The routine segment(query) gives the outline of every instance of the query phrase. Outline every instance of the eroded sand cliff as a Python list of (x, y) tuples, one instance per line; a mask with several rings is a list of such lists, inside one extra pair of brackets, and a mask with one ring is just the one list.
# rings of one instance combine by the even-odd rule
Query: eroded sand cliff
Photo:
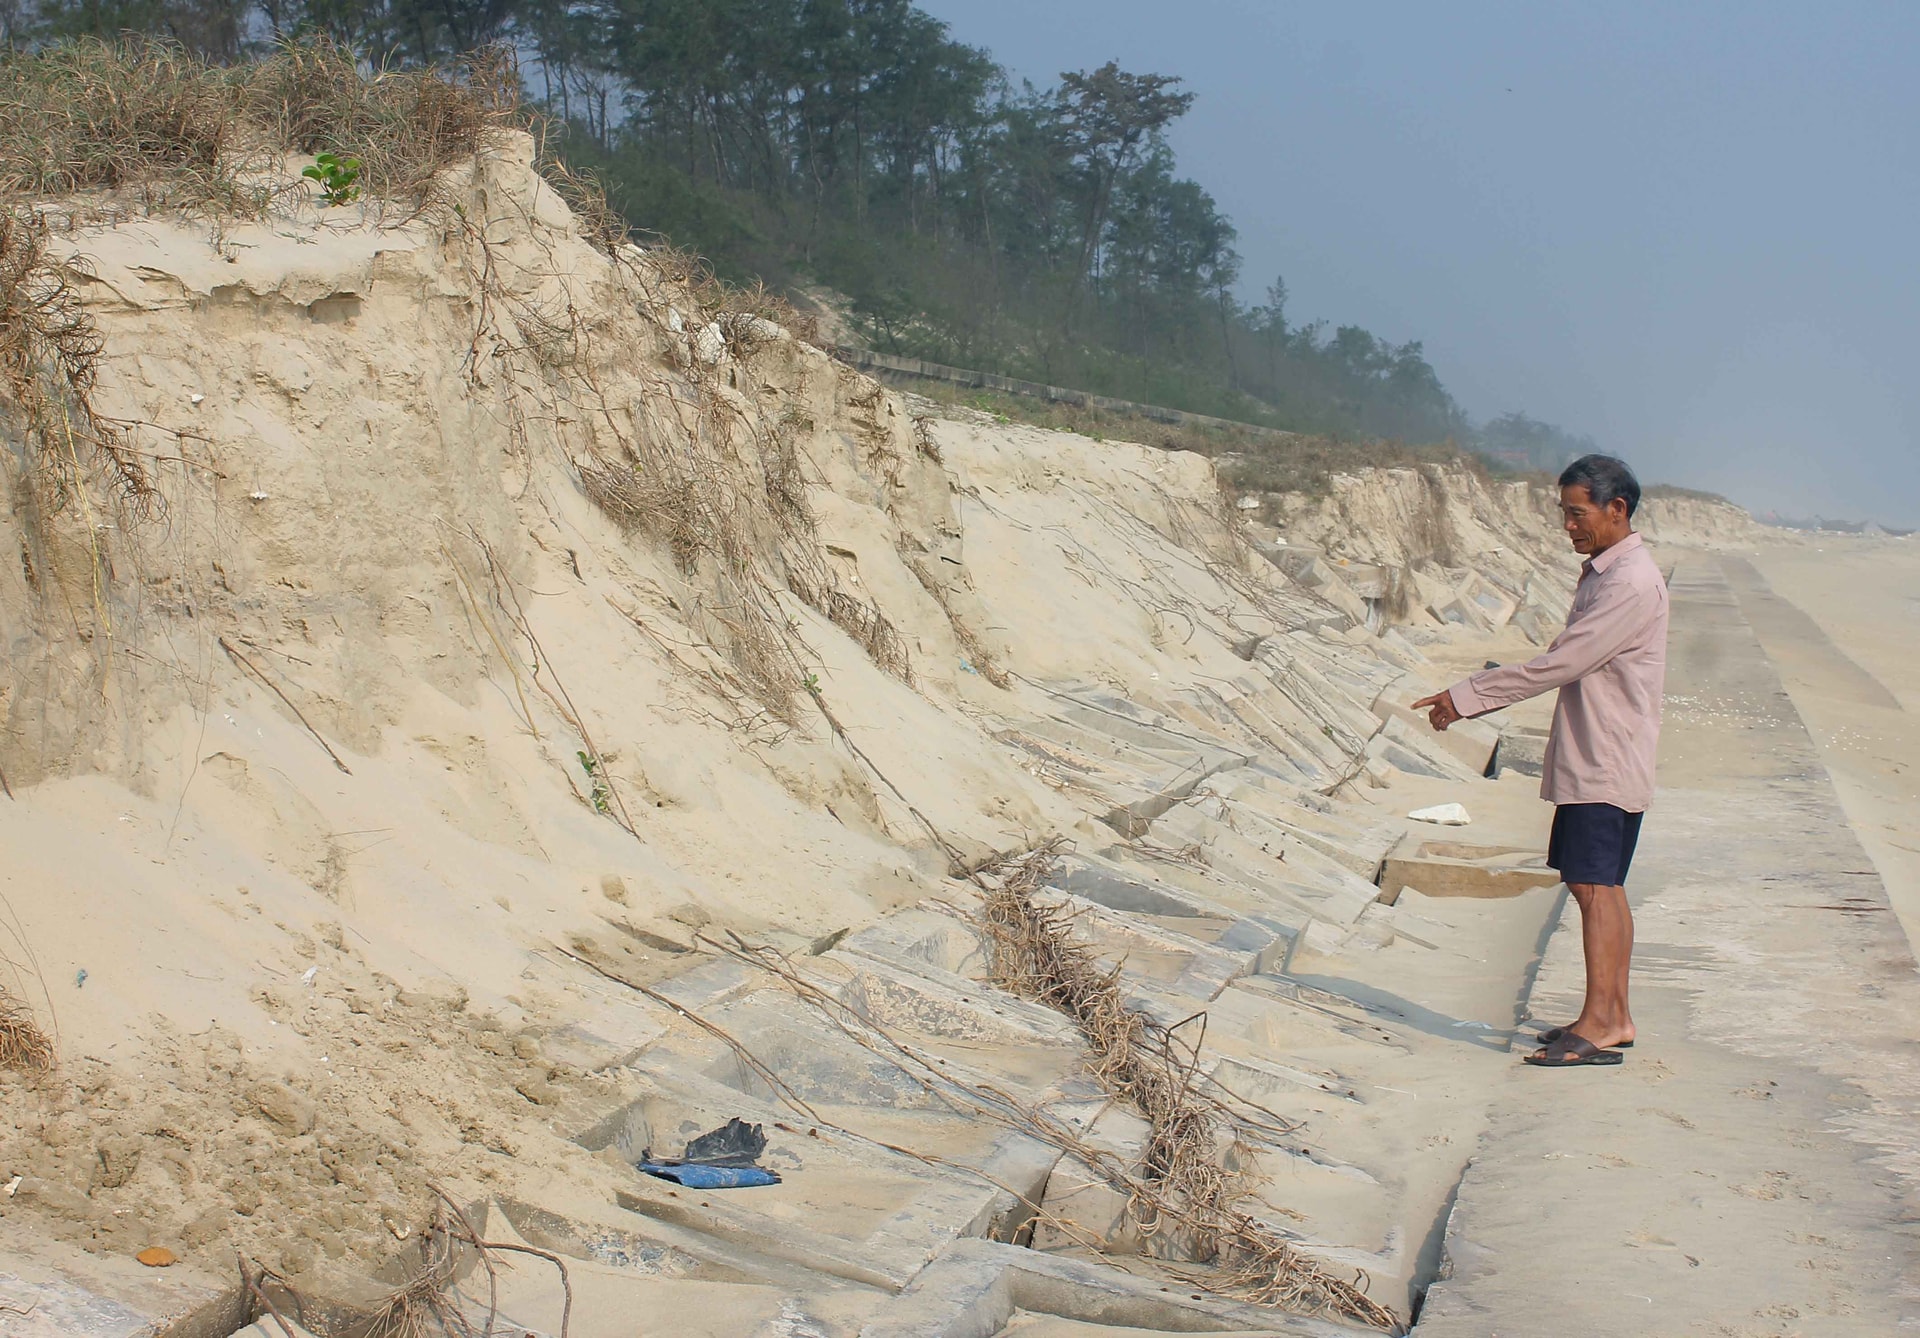
[[(886, 1310), (968, 1260), (976, 1238), (1052, 1244), (1056, 1261), (1143, 1249), (1121, 1193), (1052, 1148), (918, 1089), (717, 945), (748, 941), (791, 953), (837, 997), (983, 1085), (1062, 1114), (1122, 1161), (1143, 1155), (1139, 1123), (1084, 1070), (1084, 1039), (1054, 1011), (989, 987), (969, 871), (1064, 840), (1048, 891), (1165, 1026), (1209, 1012), (1203, 1066), (1239, 1103), (1271, 1114), (1254, 1214), (1403, 1316), (1476, 1115), (1391, 1105), (1411, 1086), (1354, 1079), (1384, 1037), (1409, 1085), (1448, 1066), (1335, 990), (1351, 975), (1512, 999), (1512, 980), (1471, 983), (1486, 932), (1377, 903), (1374, 880), (1422, 780), (1472, 781), (1486, 769), (1491, 733), (1433, 741), (1390, 708), (1436, 680), (1417, 645), (1450, 625), (1551, 634), (1575, 573), (1541, 494), (1451, 471), (1369, 473), (1288, 505), (1283, 531), (1253, 533), (1224, 503), (1207, 460), (1032, 428), (912, 418), (899, 399), (752, 313), (718, 306), (656, 254), (597, 251), (512, 137), (447, 184), (451, 208), (396, 222), (341, 209), (216, 228), (158, 217), (56, 230), (48, 243), (104, 341), (93, 399), (149, 491), (52, 487), (47, 463), (11, 436), (0, 538), (0, 755), (6, 983), (58, 1043), (53, 1074), (0, 1073), (0, 1234), (21, 1278), (72, 1277), (76, 1248), (99, 1260), (89, 1287), (170, 1316), (232, 1313), (235, 1248), (348, 1314), (401, 1275), (443, 1188), (575, 1260), (720, 1333), (944, 1332)], [(629, 1162), (734, 1112), (775, 1123), (788, 1184), (757, 1200), (685, 1202)], [(1743, 518), (1705, 505), (1650, 507), (1655, 537), (1737, 542)], [(1157, 1315), (1117, 1272), (1052, 1276), (1054, 1290), (1117, 1288), (1114, 1315)], [(1518, 970), (1545, 910), (1521, 897), (1504, 925)], [(1261, 1318), (1225, 1287), (1193, 1311), (1248, 1330)], [(1526, 814), (1525, 778), (1486, 782), (1489, 809)], [(115, 1271), (155, 1243), (184, 1261), (164, 1275)], [(811, 1121), (712, 1030), (718, 1025), (777, 1073)], [(1321, 986), (1268, 975), (1286, 961)]]

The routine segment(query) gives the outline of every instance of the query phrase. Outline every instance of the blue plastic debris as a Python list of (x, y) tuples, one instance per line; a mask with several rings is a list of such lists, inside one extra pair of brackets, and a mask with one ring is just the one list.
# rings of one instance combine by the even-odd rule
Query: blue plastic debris
[(782, 1183), (778, 1174), (757, 1166), (723, 1166), (692, 1163), (666, 1164), (642, 1160), (636, 1168), (645, 1173), (689, 1188), (702, 1189), (724, 1189), (762, 1186)]
[(754, 1164), (768, 1144), (762, 1126), (733, 1117), (724, 1125), (687, 1142), (683, 1158), (653, 1158), (650, 1149), (644, 1150), (635, 1168), (646, 1174), (694, 1189), (726, 1189), (781, 1184), (780, 1175)]

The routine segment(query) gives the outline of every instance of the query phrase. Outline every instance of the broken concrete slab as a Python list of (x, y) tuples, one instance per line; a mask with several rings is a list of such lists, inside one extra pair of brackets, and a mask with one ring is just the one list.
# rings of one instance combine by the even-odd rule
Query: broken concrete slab
[(1135, 1276), (1076, 1259), (977, 1241), (965, 1241), (948, 1248), (860, 1331), (860, 1338), (995, 1338), (1019, 1309), (1090, 1324), (1179, 1333), (1261, 1332), (1312, 1338), (1352, 1338), (1352, 1329), (1310, 1319), (1278, 1319), (1272, 1310), (1214, 1298), (1197, 1298), (1184, 1288), (1172, 1288), (1152, 1275)]
[(683, 1189), (639, 1172), (615, 1196), (620, 1207), (841, 1278), (877, 1286), (902, 1286), (936, 1250), (957, 1237), (984, 1234), (1013, 1207), (1014, 1195), (963, 1173), (933, 1166), (854, 1135), (838, 1132), (728, 1085), (691, 1074), (646, 1073), (649, 1089), (581, 1134), (577, 1140), (592, 1151), (610, 1148), (631, 1164), (651, 1145), (658, 1152), (736, 1116), (764, 1126), (770, 1139), (761, 1163), (783, 1175), (781, 1184), (725, 1193)]
[[(1241, 838), (1245, 849), (1277, 858), (1284, 866), (1290, 884), (1321, 885), (1329, 897), (1344, 893), (1364, 896), (1364, 888), (1372, 884), (1371, 871), (1363, 875), (1355, 866), (1366, 862), (1359, 858), (1344, 860), (1327, 851), (1328, 843), (1303, 826), (1274, 817), (1272, 807), (1257, 807), (1204, 792), (1187, 801), (1187, 805)], [(1307, 811), (1296, 804), (1287, 817), (1302, 818)]]
[(1501, 735), (1493, 725), (1481, 720), (1461, 719), (1444, 731), (1433, 732), (1425, 714), (1411, 710), (1411, 702), (1431, 694), (1420, 680), (1401, 679), (1381, 693), (1372, 704), (1373, 713), (1381, 720), (1398, 719), (1419, 734), (1423, 731), (1432, 745), (1445, 750), (1476, 775), (1490, 775), (1490, 765)]
[(164, 1333), (169, 1338), (225, 1338), (247, 1321), (247, 1305), (236, 1281), (219, 1281), (193, 1268), (147, 1269), (128, 1260), (91, 1255), (48, 1241), (31, 1252), (8, 1250), (0, 1272), (0, 1330), (8, 1338), (147, 1338)]
[(1510, 725), (1500, 731), (1490, 773), (1496, 775), (1509, 771), (1538, 778), (1544, 774), (1544, 757), (1549, 735), (1549, 731)]
[[(670, 1316), (674, 1338), (750, 1338), (754, 1335), (805, 1333), (820, 1338), (851, 1338), (883, 1302), (883, 1292), (834, 1286), (829, 1279), (812, 1274), (806, 1286), (677, 1277), (589, 1257), (562, 1257), (566, 1274), (552, 1262), (514, 1252), (501, 1254), (492, 1276), (473, 1269), (456, 1286), (451, 1299), (478, 1331), (558, 1338), (564, 1319), (573, 1338), (628, 1338), (636, 1331), (636, 1316)], [(495, 1205), (488, 1210), (484, 1238), (511, 1246), (533, 1245), (516, 1231), (511, 1217)]]
[(1298, 584), (1344, 615), (1354, 624), (1364, 624), (1368, 612), (1365, 600), (1336, 570), (1318, 549), (1281, 542), (1258, 542), (1255, 549)]
[(1380, 881), (1379, 901), (1390, 906), (1396, 903), (1402, 890), (1410, 886), (1432, 897), (1507, 898), (1536, 888), (1553, 886), (1561, 882), (1558, 872), (1546, 866), (1543, 853), (1519, 847), (1479, 845), (1456, 841), (1429, 839), (1418, 833), (1410, 833), (1384, 863)]
[(1354, 872), (1369, 883), (1373, 882), (1385, 857), (1404, 833), (1404, 826), (1369, 807), (1345, 803), (1284, 782), (1251, 767), (1222, 772), (1211, 778), (1195, 794), (1216, 795), (1233, 803), (1237, 809), (1252, 810), (1290, 835)]
[(1380, 732), (1368, 743), (1367, 756), (1382, 759), (1407, 774), (1432, 778), (1459, 780), (1479, 779), (1481, 775), (1429, 739), (1432, 732), (1422, 725), (1423, 734), (1403, 719), (1394, 716), (1384, 722)]

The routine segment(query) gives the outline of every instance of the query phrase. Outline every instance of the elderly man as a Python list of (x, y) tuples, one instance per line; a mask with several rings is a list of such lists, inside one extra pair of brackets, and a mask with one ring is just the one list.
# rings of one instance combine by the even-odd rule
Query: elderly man
[(1631, 524), (1642, 490), (1626, 464), (1609, 456), (1588, 455), (1571, 464), (1559, 478), (1561, 516), (1574, 549), (1586, 558), (1565, 629), (1545, 653), (1525, 664), (1488, 669), (1418, 703), (1437, 731), (1554, 689), (1559, 693), (1544, 764), (1541, 796), (1556, 805), (1548, 857), (1580, 906), (1586, 973), (1585, 999), (1577, 1019), (1541, 1033), (1544, 1046), (1525, 1061), (1545, 1068), (1619, 1064), (1636, 1037), (1627, 997), (1634, 927), (1624, 887), (1643, 817), (1653, 794), (1656, 746), (1660, 726), (1668, 620), (1668, 591), (1653, 559)]

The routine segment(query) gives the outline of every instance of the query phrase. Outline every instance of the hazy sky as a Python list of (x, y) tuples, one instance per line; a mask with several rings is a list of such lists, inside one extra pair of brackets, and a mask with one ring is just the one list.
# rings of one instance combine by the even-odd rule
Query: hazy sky
[(1297, 3), (1248, 0), (918, 0), (966, 40), (1038, 85), (1115, 58), (1127, 69), (1181, 75), (1199, 99), (1173, 135), (1182, 169), (1209, 189), (1239, 228), (1247, 300), (1258, 300), (1273, 273), (1287, 278), (1291, 319), (1358, 323), (1391, 340), (1419, 338), (1446, 384), (1478, 420), (1517, 408), (1592, 436), (1655, 479), (1715, 488), (1754, 508), (1920, 524), (1920, 3), (1683, 4)]

